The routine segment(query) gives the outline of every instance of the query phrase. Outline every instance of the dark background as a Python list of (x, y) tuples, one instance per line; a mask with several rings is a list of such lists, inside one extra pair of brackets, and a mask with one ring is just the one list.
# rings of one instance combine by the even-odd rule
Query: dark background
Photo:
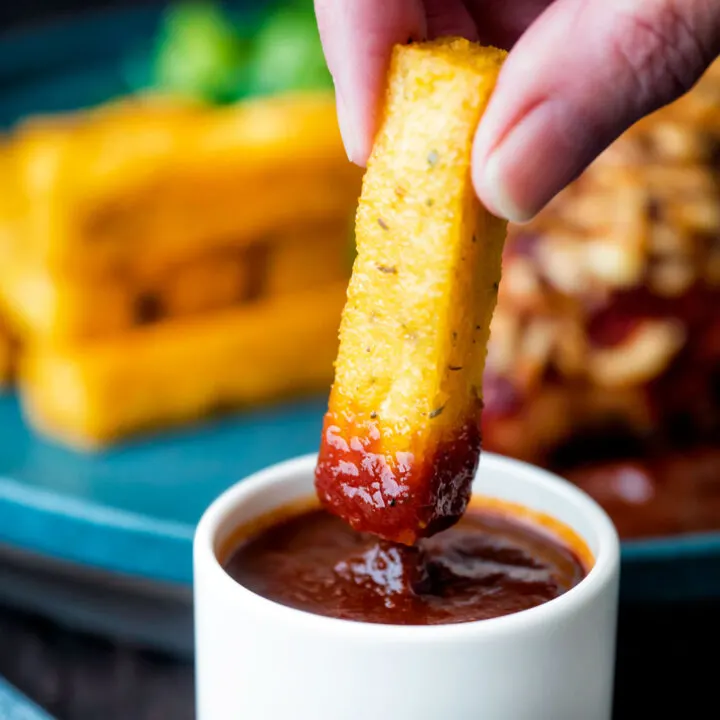
[(151, 0), (91, 0), (3, 0), (0, 4), (0, 30), (5, 31), (15, 26), (42, 20), (65, 14), (110, 6), (151, 5), (162, 4)]
[[(193, 716), (193, 688), (192, 667), (157, 655), (68, 632), (43, 619), (12, 610), (0, 609), (0, 672), (62, 720), (191, 720)], [(720, 603), (713, 601), (677, 605), (622, 607), (620, 619), (615, 719), (682, 720), (717, 716), (717, 671), (720, 666)], [(159, 5), (151, 0), (91, 0), (5, 0), (0, 7), (0, 33), (10, 32), (16, 27), (76, 12), (117, 5)]]

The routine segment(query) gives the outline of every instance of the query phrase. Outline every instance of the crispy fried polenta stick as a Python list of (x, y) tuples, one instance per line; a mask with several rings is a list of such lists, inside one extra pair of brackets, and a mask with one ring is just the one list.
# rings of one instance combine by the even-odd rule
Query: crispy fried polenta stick
[(481, 385), (491, 316), (496, 303), (506, 224), (490, 215), (477, 201), (470, 180), (470, 158), (474, 132), (496, 82), (505, 52), (459, 40), (444, 40), (395, 48), (391, 63), (384, 116), (365, 175), (356, 224), (358, 250), (341, 325), (335, 381), (325, 421), (315, 484), (323, 504), (357, 529), (407, 544), (454, 524), (466, 508), (480, 453), (479, 416), (481, 408)]
[(316, 221), (351, 212), (357, 201), (360, 184), (360, 170), (348, 163), (342, 147), (332, 94), (302, 93), (249, 100), (227, 108), (200, 108), (162, 104), (125, 103), (121, 109), (93, 111), (57, 121), (34, 122), (20, 127), (10, 139), (13, 170), (24, 206), (22, 245), (13, 249), (35, 263), (73, 278), (113, 274), (119, 267), (137, 273), (153, 273), (174, 261), (194, 261), (208, 251), (241, 248), (286, 225)]
[(79, 346), (53, 347), (45, 345), (29, 347), (20, 365), (21, 396), (31, 423), (42, 432), (79, 448), (92, 449), (143, 431), (196, 420), (214, 412), (329, 387), (332, 377), (332, 363), (337, 351), (337, 330), (345, 294), (345, 282), (307, 293), (271, 299), (240, 309), (228, 310), (190, 320), (169, 321), (109, 339)]
[(37, 342), (72, 343), (106, 337), (169, 317), (184, 316), (230, 306), (242, 300), (247, 293), (252, 268), (246, 267), (241, 254), (226, 253), (170, 268), (162, 276), (141, 285), (129, 282), (121, 276), (87, 282), (73, 282), (65, 277), (57, 278), (42, 267), (17, 267), (10, 264), (0, 271), (0, 296), (20, 334)]
[(154, 276), (138, 279), (116, 276), (79, 282), (65, 276), (57, 277), (45, 268), (9, 262), (0, 265), (0, 298), (21, 337), (31, 337), (33, 342), (74, 343), (103, 338), (157, 321), (209, 312), (271, 296), (278, 296), (319, 287), (345, 280), (349, 275), (347, 228), (348, 218), (292, 225), (247, 247), (209, 253), (195, 261), (170, 264)]

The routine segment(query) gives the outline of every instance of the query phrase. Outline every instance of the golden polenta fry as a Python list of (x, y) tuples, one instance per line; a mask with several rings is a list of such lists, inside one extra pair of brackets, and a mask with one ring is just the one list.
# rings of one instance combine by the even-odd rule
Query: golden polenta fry
[(231, 409), (300, 393), (325, 390), (331, 383), (333, 360), (337, 351), (337, 328), (345, 295), (345, 282), (304, 293), (264, 300), (248, 306), (186, 319), (177, 319), (85, 345), (31, 345), (20, 362), (20, 378), (24, 408), (33, 426), (47, 434), (80, 448), (93, 449), (148, 429), (161, 428), (203, 418), (221, 409)]
[(120, 276), (77, 282), (66, 276), (56, 277), (45, 268), (31, 265), (23, 267), (10, 264), (0, 270), (0, 299), (5, 305), (7, 314), (18, 328), (19, 335), (34, 342), (72, 344), (111, 336), (129, 331), (137, 327), (169, 318), (182, 317), (232, 306), (244, 300), (251, 284), (250, 275), (253, 269), (243, 256), (250, 254), (241, 250), (200, 258), (194, 263), (187, 262), (172, 266), (149, 282), (137, 285)]
[(496, 303), (506, 223), (490, 215), (478, 202), (471, 183), (470, 160), (474, 133), (497, 79), (506, 53), (458, 39), (395, 47), (391, 62), (384, 116), (366, 172), (356, 222), (357, 254), (342, 320), (335, 380), (325, 421), (316, 475), (316, 487), (322, 503), (357, 529), (407, 544), (454, 524), (465, 510), (480, 454), (479, 416), (482, 404), (482, 379), (491, 317)]
[[(311, 223), (294, 223), (245, 247), (211, 251), (191, 261), (172, 263), (143, 278), (124, 277), (121, 273), (107, 277), (76, 279), (70, 276), (52, 273), (48, 268), (31, 263), (3, 262), (0, 249), (0, 302), (21, 338), (31, 338), (34, 343), (72, 344), (104, 338), (155, 322), (209, 312), (254, 301), (262, 297), (286, 295), (347, 280), (350, 270), (348, 260), (348, 216)], [(0, 217), (0, 234), (4, 231)]]
[(244, 248), (288, 225), (316, 222), (352, 213), (360, 190), (360, 170), (346, 161), (331, 93), (299, 93), (257, 98), (222, 108), (131, 101), (57, 120), (35, 121), (20, 125), (8, 141), (12, 159), (12, 172), (22, 203), (21, 243), (14, 243), (11, 255), (69, 277), (71, 281), (116, 274), (119, 269), (133, 277), (156, 274), (172, 262), (193, 262), (207, 253)]

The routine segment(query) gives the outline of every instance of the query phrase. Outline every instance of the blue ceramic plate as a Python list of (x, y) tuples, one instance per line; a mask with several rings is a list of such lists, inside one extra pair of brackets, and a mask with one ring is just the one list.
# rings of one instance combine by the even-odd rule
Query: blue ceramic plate
[(158, 582), (188, 584), (192, 581), (191, 544), (196, 522), (209, 503), (233, 482), (268, 465), (317, 450), (325, 398), (252, 411), (235, 418), (129, 444), (99, 455), (76, 453), (36, 437), (22, 420), (17, 397), (10, 395), (0, 399), (0, 543), (67, 562), (77, 563)]
[[(196, 521), (210, 501), (234, 481), (267, 465), (317, 449), (325, 397), (248, 412), (232, 419), (134, 443), (98, 456), (76, 454), (35, 437), (22, 420), (15, 395), (0, 397), (0, 545), (63, 565), (146, 584), (153, 583), (181, 589), (186, 602), (191, 581), (191, 542)], [(0, 124), (7, 125), (29, 113), (57, 111), (92, 105), (127, 91), (124, 63), (132, 49), (148, 46), (159, 23), (157, 11), (144, 9), (97, 14), (0, 38)], [(623, 595), (625, 599), (654, 600), (720, 595), (720, 534), (630, 542), (624, 546)], [(25, 597), (38, 596), (27, 590)]]

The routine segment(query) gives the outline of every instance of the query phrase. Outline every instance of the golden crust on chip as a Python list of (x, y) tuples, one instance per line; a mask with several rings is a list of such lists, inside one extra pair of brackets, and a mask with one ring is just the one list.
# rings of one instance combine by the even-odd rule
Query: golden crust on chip
[(217, 412), (330, 387), (332, 365), (337, 349), (337, 328), (345, 292), (344, 282), (310, 292), (262, 301), (253, 306), (226, 310), (193, 319), (170, 321), (100, 341), (74, 346), (43, 345), (27, 349), (19, 371), (24, 405), (32, 424), (46, 434), (80, 448), (100, 447), (138, 433), (197, 420)]

